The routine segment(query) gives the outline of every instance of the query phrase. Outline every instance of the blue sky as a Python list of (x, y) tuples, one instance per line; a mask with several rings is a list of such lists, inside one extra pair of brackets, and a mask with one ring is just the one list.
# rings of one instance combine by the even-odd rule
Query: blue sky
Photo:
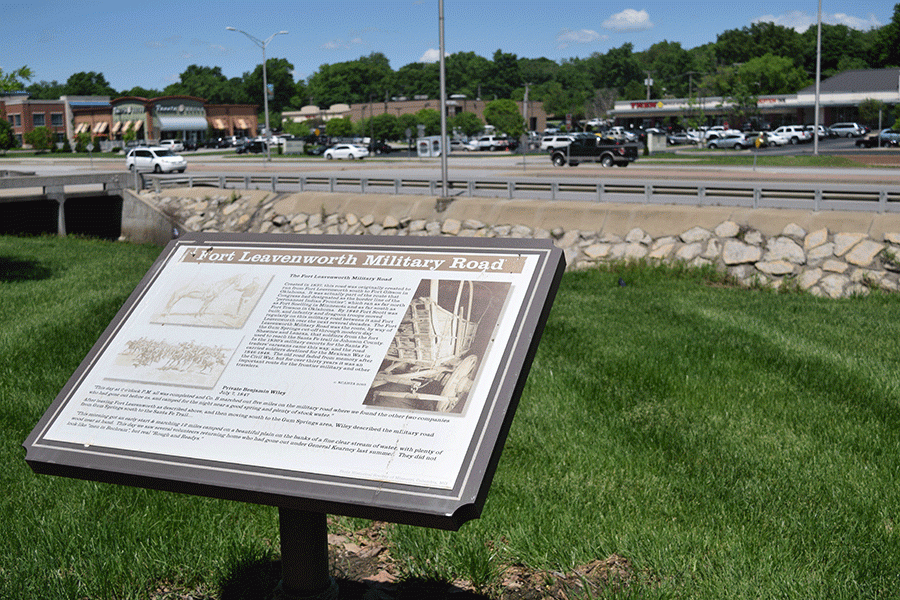
[[(267, 47), (267, 56), (287, 59), (295, 68), (295, 79), (307, 78), (323, 64), (354, 60), (375, 51), (386, 55), (394, 69), (415, 61), (437, 61), (439, 44), (438, 0), (314, 0), (257, 2), (168, 0), (136, 2), (37, 0), (33, 2), (0, 2), (0, 68), (5, 72), (27, 65), (34, 73), (33, 81), (66, 81), (74, 72), (100, 71), (117, 91), (139, 86), (159, 90), (174, 82), (189, 65), (219, 66), (228, 78), (240, 76), (262, 62), (262, 51), (245, 36), (225, 29), (231, 25), (263, 40), (283, 29), (289, 34), (276, 36)], [(648, 0), (617, 2), (572, 0), (556, 3), (539, 0), (444, 0), (445, 52), (471, 51), (490, 59), (497, 49), (523, 57), (558, 60), (601, 53), (630, 41), (638, 52), (662, 40), (677, 41), (686, 49), (710, 42), (726, 29), (738, 29), (763, 19), (801, 30), (816, 22), (817, 0), (794, 0), (745, 2), (701, 0), (687, 2)], [(873, 0), (836, 3), (823, 0), (823, 21), (865, 30), (889, 23), (896, 1)]]

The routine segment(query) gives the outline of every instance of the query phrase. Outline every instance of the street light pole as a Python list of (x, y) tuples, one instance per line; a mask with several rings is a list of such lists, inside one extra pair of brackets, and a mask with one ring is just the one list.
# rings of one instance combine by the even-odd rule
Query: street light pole
[(266, 148), (266, 153), (267, 161), (271, 161), (270, 148), (270, 143), (271, 137), (269, 120), (268, 101), (267, 71), (266, 62), (266, 46), (278, 35), (287, 34), (287, 31), (280, 31), (273, 34), (267, 39), (263, 41), (242, 30), (237, 29), (229, 26), (226, 30), (240, 32), (246, 36), (262, 49), (263, 60), (262, 64), (263, 76), (263, 92), (265, 120)]

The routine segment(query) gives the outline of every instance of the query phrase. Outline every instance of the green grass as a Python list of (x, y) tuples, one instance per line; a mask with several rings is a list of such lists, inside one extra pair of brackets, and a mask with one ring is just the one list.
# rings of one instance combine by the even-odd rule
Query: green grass
[[(639, 266), (566, 274), (511, 430), (482, 518), (453, 533), (398, 526), (389, 529), (393, 554), (409, 577), (470, 580), (480, 589), (496, 591), (502, 567), (514, 563), (561, 572), (615, 553), (632, 561), (639, 576), (629, 589), (599, 597), (633, 598), (860, 600), (900, 597), (900, 320), (900, 296), (881, 294), (836, 301), (799, 294), (728, 288), (707, 272)], [(275, 509), (33, 474), (25, 464), (21, 443), (156, 256), (159, 248), (76, 239), (0, 237), (0, 457), (6, 542), (0, 550), (0, 598), (121, 600), (148, 597), (163, 580), (223, 598), (218, 590), (250, 567), (278, 558), (277, 514)]]

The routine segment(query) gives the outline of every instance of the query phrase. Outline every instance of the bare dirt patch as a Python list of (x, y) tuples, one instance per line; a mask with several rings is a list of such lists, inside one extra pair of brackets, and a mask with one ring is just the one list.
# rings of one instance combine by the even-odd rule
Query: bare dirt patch
[[(330, 522), (328, 541), (331, 572), (339, 587), (339, 600), (566, 600), (595, 597), (598, 593), (646, 583), (648, 578), (640, 575), (627, 558), (616, 555), (594, 560), (567, 573), (532, 569), (522, 564), (502, 565), (498, 579), (487, 589), (477, 590), (467, 581), (448, 582), (403, 577), (391, 552), (390, 544), (385, 534), (389, 524), (374, 522), (365, 528), (353, 531), (342, 530)], [(181, 585), (168, 581), (160, 582), (149, 596), (149, 600), (278, 600), (272, 595), (280, 579), (280, 561), (261, 561), (243, 566), (222, 583), (220, 591), (207, 585)]]

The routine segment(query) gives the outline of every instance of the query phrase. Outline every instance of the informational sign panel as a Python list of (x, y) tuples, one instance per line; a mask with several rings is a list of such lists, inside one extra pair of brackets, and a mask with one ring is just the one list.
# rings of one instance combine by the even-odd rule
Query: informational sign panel
[(319, 511), (451, 528), (479, 515), (524, 381), (564, 266), (561, 252), (548, 241), (401, 237), (193, 234), (171, 242), (25, 442), (27, 461), (34, 471)]

